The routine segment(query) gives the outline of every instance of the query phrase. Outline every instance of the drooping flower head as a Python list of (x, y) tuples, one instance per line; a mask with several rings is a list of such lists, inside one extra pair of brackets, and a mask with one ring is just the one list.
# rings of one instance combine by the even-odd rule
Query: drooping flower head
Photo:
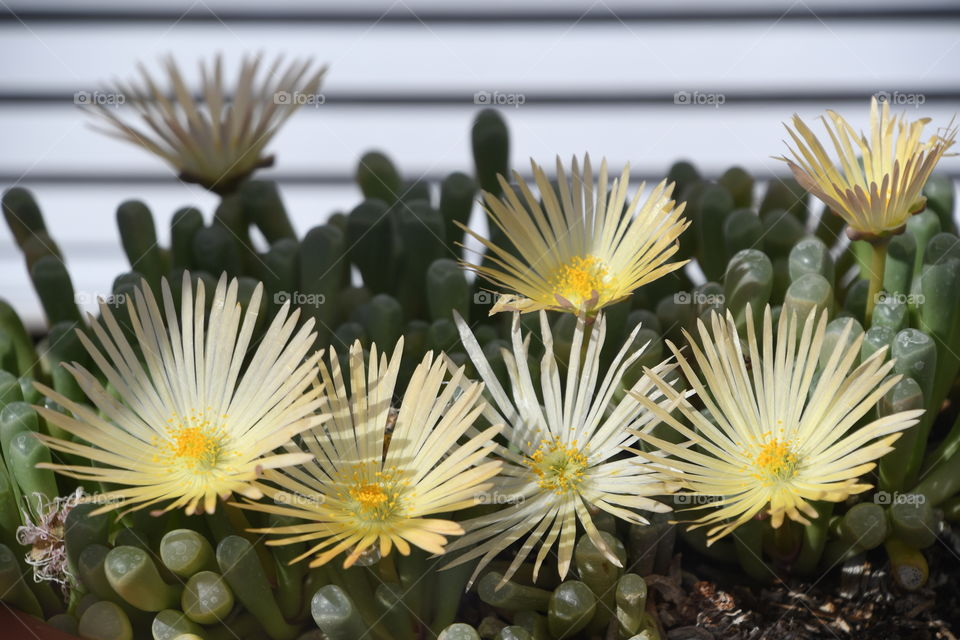
[[(322, 388), (314, 386), (320, 352), (309, 356), (315, 337), (310, 319), (297, 330), (299, 310), (289, 313), (289, 303), (282, 307), (254, 349), (252, 342), (263, 286), (258, 284), (245, 311), (238, 300), (238, 281), (220, 277), (207, 320), (205, 312), (205, 290), (201, 279), (194, 297), (190, 276), (184, 273), (179, 318), (168, 282), (162, 281), (163, 312), (145, 282), (126, 303), (128, 317), (115, 317), (109, 306), (101, 300), (102, 321), (91, 318), (92, 338), (80, 333), (80, 339), (120, 400), (115, 399), (94, 375), (79, 364), (64, 364), (97, 409), (75, 402), (40, 384), (37, 388), (68, 411), (69, 415), (41, 407), (36, 408), (48, 422), (70, 433), (76, 440), (37, 435), (51, 449), (88, 459), (97, 465), (46, 464), (61, 474), (118, 487), (93, 498), (104, 505), (95, 514), (122, 507), (130, 511), (165, 502), (164, 511), (185, 508), (186, 513), (214, 512), (217, 500), (236, 493), (255, 499), (263, 495), (253, 482), (266, 469), (301, 463), (312, 457), (305, 453), (273, 453), (298, 433), (321, 423), (326, 417), (315, 414)], [(123, 332), (126, 326), (135, 334), (142, 361)]]
[(823, 145), (797, 114), (793, 118), (794, 130), (785, 125), (797, 148), (789, 147), (793, 158), (779, 157), (789, 166), (798, 182), (828, 206), (847, 223), (852, 238), (879, 238), (900, 232), (908, 217), (926, 207), (922, 190), (938, 161), (954, 143), (957, 129), (951, 126), (923, 140), (922, 131), (931, 120), (925, 117), (908, 123), (905, 116), (891, 117), (889, 101), (884, 101), (881, 108), (875, 96), (871, 102), (869, 137), (856, 131), (843, 117), (831, 110), (822, 119), (839, 159), (836, 164), (829, 156)]
[[(447, 549), (464, 551), (450, 566), (481, 557), (474, 576), (499, 553), (521, 539), (522, 544), (504, 577), (505, 582), (537, 546), (534, 577), (556, 544), (560, 577), (565, 576), (570, 566), (578, 524), (613, 564), (621, 565), (594, 525), (590, 510), (601, 510), (633, 523), (647, 523), (637, 510), (664, 512), (670, 508), (648, 497), (670, 492), (669, 484), (658, 479), (652, 468), (624, 454), (623, 447), (637, 440), (627, 429), (644, 430), (652, 418), (634, 396), (649, 396), (653, 405), (663, 401), (663, 395), (644, 377), (618, 400), (625, 371), (644, 352), (634, 344), (635, 330), (604, 373), (599, 362), (607, 325), (602, 312), (590, 328), (582, 315), (578, 319), (570, 348), (564, 384), (554, 351), (553, 337), (544, 312), (540, 312), (541, 336), (546, 351), (541, 359), (539, 380), (534, 380), (529, 367), (529, 338), (521, 336), (519, 314), (513, 316), (512, 353), (504, 351), (510, 388), (501, 386), (474, 336), (459, 315), (455, 318), (467, 353), (485, 383), (490, 400), (484, 414), (489, 422), (502, 422), (508, 446), (497, 445), (496, 455), (504, 460), (504, 469), (494, 482), (490, 502), (502, 508), (463, 523), (467, 533)], [(666, 376), (674, 365), (663, 363), (654, 369)]]
[(95, 127), (107, 135), (133, 143), (160, 157), (176, 170), (183, 181), (197, 183), (219, 194), (229, 193), (256, 169), (273, 165), (273, 157), (264, 154), (264, 150), (283, 123), (302, 105), (318, 98), (317, 93), (326, 68), (313, 69), (311, 60), (296, 61), (284, 68), (280, 57), (264, 69), (260, 56), (244, 59), (231, 97), (224, 86), (222, 58), (218, 55), (210, 65), (200, 64), (201, 81), (200, 100), (195, 100), (172, 57), (166, 59), (165, 66), (172, 97), (159, 85), (141, 63), (138, 67), (142, 84), (117, 82), (113, 90), (138, 112), (147, 129), (128, 124), (118, 113), (117, 105), (98, 102), (84, 106), (94, 115), (101, 118), (105, 127)]
[(502, 175), (498, 177), (504, 194), (501, 199), (489, 193), (483, 194), (488, 217), (516, 247), (519, 257), (466, 227), (462, 228), (486, 247), (489, 265), (465, 264), (491, 282), (514, 293), (500, 298), (490, 313), (507, 310), (529, 311), (551, 309), (592, 313), (627, 296), (637, 288), (683, 266), (685, 262), (666, 262), (678, 250), (677, 239), (690, 223), (682, 217), (684, 204), (677, 205), (671, 198), (674, 185), (663, 182), (655, 186), (646, 199), (640, 199), (645, 185), (641, 184), (628, 205), (629, 166), (625, 167), (620, 177), (608, 183), (607, 166), (604, 159), (595, 184), (590, 158), (585, 156), (582, 172), (575, 157), (569, 179), (559, 158), (557, 162), (557, 186), (555, 190), (543, 169), (531, 160), (536, 187), (543, 201), (542, 205), (527, 183), (515, 172), (519, 196)]
[(806, 525), (818, 514), (809, 501), (840, 501), (872, 487), (860, 478), (876, 466), (874, 461), (891, 450), (901, 431), (917, 423), (922, 410), (907, 411), (880, 418), (856, 429), (855, 425), (902, 376), (884, 380), (894, 365), (892, 361), (884, 362), (885, 350), (879, 350), (857, 367), (863, 335), (849, 341), (851, 322), (836, 344), (846, 345), (831, 352), (814, 383), (827, 323), (827, 314), (811, 312), (804, 323), (793, 314), (781, 314), (775, 334), (769, 305), (764, 312), (762, 334), (758, 337), (750, 312), (746, 313), (748, 353), (744, 354), (734, 319), (728, 311), (725, 318), (714, 312), (710, 329), (698, 320), (699, 343), (686, 333), (693, 359), (689, 362), (678, 347), (668, 342), (693, 390), (713, 418), (713, 422), (670, 387), (656, 371), (648, 374), (663, 394), (677, 401), (684, 423), (643, 397), (638, 398), (649, 410), (688, 439), (686, 444), (674, 444), (645, 432), (636, 435), (673, 457), (663, 460), (666, 475), (680, 483), (687, 492), (714, 499), (691, 509), (710, 509), (692, 523), (691, 528), (709, 526), (707, 533), (710, 544), (765, 510), (774, 527), (780, 527), (786, 517)]
[(352, 566), (368, 549), (385, 556), (395, 547), (403, 555), (409, 554), (411, 545), (440, 555), (449, 537), (464, 533), (458, 522), (435, 517), (472, 506), (483, 496), (501, 463), (486, 459), (500, 425), (494, 425), (468, 438), (463, 438), (482, 411), (482, 384), (465, 381), (462, 367), (448, 379), (445, 362), (429, 352), (415, 370), (398, 409), (392, 407), (403, 344), (402, 338), (389, 359), (372, 345), (366, 369), (359, 341), (349, 349), (348, 389), (335, 350), (331, 349), (329, 368), (321, 363), (321, 376), (326, 389), (322, 410), (333, 417), (330, 422), (304, 435), (303, 442), (316, 459), (298, 468), (266, 472), (264, 491), (276, 504), (250, 503), (240, 505), (247, 508), (302, 519), (305, 523), (254, 530), (285, 537), (268, 540), (267, 544), (276, 545), (309, 542), (311, 547), (296, 560), (314, 556), (309, 566), (320, 566), (345, 552), (344, 567)]

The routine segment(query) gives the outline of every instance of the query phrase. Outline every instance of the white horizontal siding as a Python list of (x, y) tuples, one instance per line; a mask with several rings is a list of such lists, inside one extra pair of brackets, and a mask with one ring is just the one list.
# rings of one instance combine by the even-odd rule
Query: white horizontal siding
[(155, 68), (157, 59), (172, 52), (194, 76), (194, 59), (220, 51), (234, 63), (246, 52), (310, 56), (331, 66), (326, 91), (460, 91), (471, 94), (478, 90), (529, 91), (548, 89), (584, 93), (593, 90), (688, 90), (779, 89), (890, 91), (922, 87), (956, 89), (960, 58), (957, 25), (950, 21), (870, 22), (812, 20), (800, 22), (694, 23), (586, 22), (575, 24), (461, 24), (381, 23), (374, 25), (294, 23), (264, 28), (255, 24), (157, 23), (110, 25), (0, 23), (0, 42), (10, 55), (1, 61), (0, 88), (92, 89), (115, 77), (128, 78), (137, 59)]
[[(194, 78), (194, 60), (221, 51), (232, 66), (248, 51), (311, 57), (331, 65), (323, 90), (332, 102), (297, 114), (269, 148), (278, 155), (277, 168), (262, 176), (350, 176), (360, 154), (374, 147), (388, 152), (408, 179), (470, 169), (469, 126), (477, 108), (471, 100), (476, 91), (518, 92), (530, 97), (526, 106), (503, 110), (511, 130), (512, 165), (526, 172), (528, 156), (548, 163), (557, 154), (604, 154), (616, 168), (629, 161), (637, 174), (659, 176), (677, 158), (689, 158), (710, 175), (738, 163), (764, 178), (784, 168), (769, 157), (783, 152), (781, 123), (795, 111), (810, 119), (829, 107), (839, 108), (860, 128), (866, 125), (866, 97), (877, 91), (957, 92), (960, 83), (960, 31), (956, 20), (820, 20), (818, 11), (956, 8), (956, 0), (929, 0), (917, 5), (885, 0), (851, 0), (840, 5), (829, 0), (733, 0), (720, 6), (707, 0), (671, 1), (489, 0), (481, 4), (430, 0), (356, 0), (338, 5), (292, 0), (169, 0), (165, 2), (6, 0), (3, 11), (83, 10), (154, 11), (205, 13), (255, 11), (369, 14), (370, 22), (236, 23), (149, 20), (106, 23), (0, 19), (0, 96), (35, 94), (63, 95), (62, 101), (0, 101), (0, 176), (34, 189), (52, 232), (64, 250), (78, 289), (88, 300), (108, 290), (115, 274), (127, 268), (115, 233), (114, 212), (118, 203), (132, 197), (144, 199), (154, 211), (165, 244), (170, 214), (178, 207), (194, 203), (209, 217), (217, 201), (201, 189), (176, 183), (156, 184), (56, 185), (36, 178), (70, 174), (169, 176), (163, 164), (141, 151), (91, 132), (70, 98), (76, 90), (101, 88), (111, 77), (129, 78), (139, 58), (156, 70), (158, 57), (172, 51)], [(299, 231), (324, 221), (331, 211), (351, 209), (360, 195), (351, 184), (286, 185), (283, 196)], [(0, 230), (0, 295), (14, 303), (28, 321), (39, 324), (42, 315), (6, 227)], [(381, 15), (435, 13), (576, 15), (589, 9), (594, 17), (606, 11), (611, 20), (552, 20), (541, 23), (375, 21)], [(770, 11), (771, 18), (737, 21), (618, 21), (618, 13), (701, 11)], [(661, 101), (642, 104), (537, 105), (536, 97), (544, 95), (658, 95)], [(350, 94), (380, 97), (430, 95), (454, 97), (449, 105), (337, 105), (334, 98)], [(739, 102), (732, 96), (775, 93), (848, 94), (857, 101)], [(729, 93), (732, 98), (719, 108), (673, 105), (670, 95), (682, 90)], [(957, 110), (958, 104), (932, 100), (916, 111), (943, 126)], [(960, 157), (944, 160), (942, 169), (960, 176)], [(778, 19), (786, 10), (809, 19)]]

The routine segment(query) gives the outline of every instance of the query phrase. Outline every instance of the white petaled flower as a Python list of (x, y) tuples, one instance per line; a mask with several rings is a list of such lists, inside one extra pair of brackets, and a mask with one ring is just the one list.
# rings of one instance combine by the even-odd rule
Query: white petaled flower
[[(280, 57), (267, 67), (258, 56), (244, 59), (231, 97), (224, 85), (222, 58), (218, 55), (209, 66), (200, 62), (201, 83), (200, 100), (194, 98), (172, 56), (165, 59), (165, 68), (172, 95), (167, 95), (142, 64), (138, 65), (142, 83), (117, 81), (113, 89), (118, 97), (113, 101), (97, 101), (84, 105), (87, 110), (102, 119), (104, 127), (94, 127), (106, 134), (142, 147), (163, 159), (177, 171), (181, 180), (197, 183), (219, 194), (229, 193), (256, 169), (273, 165), (273, 157), (264, 154), (264, 150), (283, 123), (303, 104), (323, 102), (318, 92), (326, 67), (314, 69), (311, 60), (296, 61), (284, 67)], [(121, 119), (117, 103), (128, 104), (137, 111), (146, 128), (138, 127)]]
[[(599, 359), (607, 324), (602, 312), (591, 326), (580, 315), (573, 336), (563, 384), (545, 312), (540, 314), (541, 336), (545, 350), (540, 365), (540, 379), (535, 382), (529, 368), (529, 338), (521, 336), (519, 314), (514, 315), (512, 329), (512, 353), (503, 350), (511, 387), (503, 389), (472, 333), (459, 315), (456, 320), (463, 343), (489, 394), (488, 407), (483, 414), (490, 423), (505, 423), (503, 434), (509, 446), (498, 445), (494, 453), (504, 460), (504, 469), (495, 480), (489, 501), (503, 507), (463, 523), (467, 533), (448, 547), (448, 551), (463, 551), (449, 567), (480, 557), (473, 579), (486, 564), (506, 548), (523, 540), (503, 579), (504, 583), (537, 547), (534, 577), (551, 550), (557, 545), (559, 575), (564, 578), (569, 570), (578, 526), (582, 526), (592, 542), (617, 566), (621, 564), (600, 536), (590, 512), (599, 509), (632, 523), (647, 524), (637, 510), (664, 512), (671, 508), (649, 497), (669, 493), (673, 489), (657, 475), (656, 467), (624, 453), (624, 447), (636, 442), (637, 437), (628, 430), (643, 430), (654, 424), (635, 396), (648, 396), (654, 405), (665, 399), (646, 377), (641, 377), (626, 394), (621, 387), (623, 376), (644, 350), (634, 344), (637, 328), (624, 344), (606, 372), (601, 371)], [(675, 365), (663, 362), (654, 369), (665, 376)]]
[[(124, 507), (131, 511), (166, 502), (165, 510), (185, 508), (186, 513), (213, 512), (218, 500), (236, 493), (255, 499), (263, 496), (254, 481), (267, 469), (307, 462), (312, 456), (306, 453), (274, 453), (298, 433), (323, 423), (327, 416), (317, 415), (322, 387), (316, 386), (318, 353), (311, 354), (315, 337), (312, 318), (297, 330), (299, 310), (289, 313), (289, 303), (281, 308), (251, 355), (253, 335), (264, 287), (258, 284), (244, 312), (238, 300), (238, 281), (220, 277), (208, 317), (205, 321), (205, 290), (201, 279), (194, 299), (190, 276), (184, 273), (179, 318), (167, 280), (162, 281), (163, 312), (145, 281), (126, 304), (128, 318), (117, 318), (101, 300), (102, 321), (91, 318), (92, 338), (80, 333), (80, 339), (119, 399), (115, 399), (94, 374), (77, 364), (64, 364), (97, 410), (71, 400), (40, 384), (36, 387), (68, 411), (69, 415), (38, 406), (38, 410), (47, 421), (76, 437), (74, 441), (38, 434), (49, 448), (91, 460), (95, 465), (51, 464), (45, 466), (68, 476), (119, 487), (89, 499), (103, 504), (94, 514)], [(123, 332), (126, 324), (138, 339), (132, 346)]]
[(390, 359), (371, 345), (368, 367), (364, 367), (363, 350), (357, 341), (349, 351), (348, 391), (335, 349), (330, 349), (330, 368), (321, 362), (321, 376), (327, 390), (323, 400), (323, 411), (332, 415), (331, 421), (303, 436), (303, 443), (316, 459), (302, 467), (267, 472), (263, 490), (276, 504), (252, 503), (239, 504), (249, 509), (302, 519), (303, 523), (257, 529), (253, 532), (282, 536), (266, 541), (269, 546), (309, 541), (311, 547), (295, 560), (313, 556), (309, 566), (319, 566), (344, 553), (344, 567), (350, 567), (369, 551), (384, 557), (395, 547), (403, 555), (409, 555), (412, 545), (432, 553), (443, 554), (448, 537), (464, 533), (460, 524), (443, 516), (477, 504), (502, 465), (486, 457), (494, 446), (490, 440), (501, 430), (498, 424), (465, 438), (482, 410), (482, 384), (465, 381), (462, 366), (448, 378), (445, 361), (428, 353), (414, 371), (398, 409), (391, 408), (404, 345), (401, 337)]
[(939, 161), (954, 144), (957, 130), (953, 123), (924, 140), (921, 136), (930, 118), (921, 118), (908, 123), (904, 114), (898, 117), (890, 116), (890, 101), (884, 101), (881, 108), (876, 97), (871, 100), (869, 135), (857, 133), (845, 118), (830, 110), (822, 120), (839, 159), (834, 162), (814, 133), (796, 114), (793, 118), (794, 129), (786, 128), (797, 148), (789, 147), (792, 157), (777, 158), (787, 163), (799, 183), (827, 205), (848, 224), (848, 233), (853, 239), (882, 237), (899, 233), (911, 215), (924, 209), (926, 201), (922, 189)]
[(690, 223), (682, 217), (684, 204), (677, 205), (671, 198), (674, 185), (664, 181), (656, 185), (645, 199), (640, 198), (645, 186), (641, 184), (628, 204), (629, 166), (625, 167), (619, 177), (608, 182), (607, 164), (603, 159), (595, 184), (590, 158), (586, 155), (582, 169), (574, 157), (569, 180), (559, 157), (556, 164), (557, 184), (555, 189), (542, 167), (531, 161), (535, 181), (542, 203), (518, 173), (514, 175), (522, 200), (503, 176), (498, 176), (504, 195), (500, 198), (484, 192), (485, 209), (492, 223), (498, 227), (516, 248), (517, 256), (464, 226), (460, 226), (486, 247), (485, 264), (464, 264), (487, 280), (512, 292), (499, 298), (489, 313), (517, 310), (524, 312), (548, 309), (591, 314), (626, 297), (639, 287), (684, 266), (685, 262), (667, 262), (678, 250), (678, 238)]
[(853, 322), (849, 323), (820, 371), (818, 381), (814, 383), (827, 325), (826, 310), (817, 317), (814, 309), (802, 324), (794, 314), (781, 314), (775, 333), (769, 305), (764, 312), (762, 335), (758, 337), (750, 311), (746, 314), (748, 354), (744, 354), (734, 319), (728, 311), (725, 318), (714, 312), (710, 329), (698, 320), (699, 341), (685, 333), (694, 359), (689, 362), (675, 345), (668, 343), (687, 379), (715, 423), (675, 392), (655, 371), (649, 375), (662, 392), (677, 401), (684, 423), (644, 398), (638, 398), (652, 412), (690, 441), (677, 445), (645, 432), (636, 435), (672, 457), (656, 459), (665, 466), (664, 474), (679, 482), (686, 491), (716, 499), (694, 509), (709, 509), (706, 514), (692, 522), (691, 528), (709, 526), (707, 542), (713, 543), (766, 509), (774, 528), (781, 526), (786, 517), (806, 525), (818, 514), (809, 501), (840, 501), (872, 487), (860, 477), (875, 468), (875, 460), (889, 452), (903, 430), (917, 423), (924, 410), (906, 411), (876, 419), (858, 428), (856, 424), (902, 376), (886, 378), (895, 363), (884, 360), (887, 350), (882, 348), (857, 367), (863, 335), (848, 341)]

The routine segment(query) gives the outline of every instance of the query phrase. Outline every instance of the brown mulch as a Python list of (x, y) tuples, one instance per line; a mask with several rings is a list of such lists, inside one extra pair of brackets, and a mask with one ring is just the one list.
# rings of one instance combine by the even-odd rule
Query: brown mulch
[(650, 576), (649, 588), (657, 594), (656, 610), (667, 640), (783, 640), (830, 639), (909, 640), (956, 639), (960, 629), (960, 537), (953, 535), (924, 551), (931, 569), (927, 586), (915, 592), (907, 592), (894, 584), (882, 549), (848, 562), (816, 582), (793, 580), (760, 587), (747, 588), (739, 577), (722, 573), (708, 563), (685, 563), (682, 570), (679, 555), (675, 559), (668, 576)]

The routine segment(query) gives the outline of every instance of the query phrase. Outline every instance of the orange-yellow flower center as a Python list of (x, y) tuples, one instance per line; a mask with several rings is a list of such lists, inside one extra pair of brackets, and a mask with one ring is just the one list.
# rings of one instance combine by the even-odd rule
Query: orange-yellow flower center
[(762, 446), (754, 459), (755, 472), (753, 476), (767, 485), (771, 485), (780, 481), (789, 480), (796, 475), (799, 464), (799, 458), (792, 450), (790, 442), (777, 439), (772, 439)]
[(567, 264), (560, 267), (555, 274), (553, 280), (553, 295), (569, 302), (574, 306), (579, 307), (585, 302), (593, 300), (594, 304), (610, 287), (610, 280), (607, 267), (600, 258), (590, 255), (584, 257), (576, 256)]
[(563, 444), (558, 437), (551, 440), (543, 439), (536, 451), (524, 462), (537, 476), (539, 486), (546, 490), (552, 491), (560, 495), (577, 490), (582, 481), (584, 472), (588, 466), (588, 458), (577, 446), (577, 442), (573, 441), (567, 445)]
[(383, 522), (395, 516), (402, 511), (404, 497), (409, 497), (408, 481), (400, 478), (397, 469), (391, 469), (372, 472), (357, 464), (352, 473), (341, 479), (347, 490), (339, 492), (337, 497), (358, 517), (367, 521)]
[(164, 461), (172, 468), (181, 465), (190, 471), (206, 472), (221, 465), (227, 454), (226, 447), (226, 436), (223, 426), (215, 424), (205, 413), (193, 413), (185, 418), (175, 416), (168, 421), (165, 438), (153, 438), (157, 452), (153, 457), (154, 462)]

